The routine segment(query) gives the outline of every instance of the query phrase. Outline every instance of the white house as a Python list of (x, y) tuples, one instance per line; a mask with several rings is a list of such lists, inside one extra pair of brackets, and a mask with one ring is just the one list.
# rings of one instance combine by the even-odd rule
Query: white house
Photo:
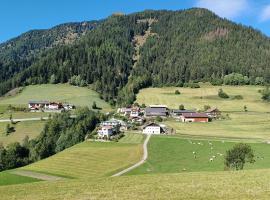
[(105, 137), (109, 138), (112, 134), (113, 136), (113, 130), (115, 129), (111, 126), (102, 126), (98, 131), (98, 136), (103, 138)]
[(140, 113), (140, 108), (139, 107), (135, 107), (131, 109), (130, 117), (138, 117)]
[(146, 134), (160, 134), (165, 133), (164, 129), (158, 124), (154, 123), (151, 123), (143, 127), (143, 133)]

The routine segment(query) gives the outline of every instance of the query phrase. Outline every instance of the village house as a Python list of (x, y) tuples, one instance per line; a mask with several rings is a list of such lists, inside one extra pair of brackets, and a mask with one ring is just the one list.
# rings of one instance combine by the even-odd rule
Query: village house
[(160, 117), (167, 117), (169, 112), (168, 113), (168, 109), (166, 105), (151, 105), (145, 109), (145, 117), (155, 117), (159, 116)]
[(123, 116), (130, 116), (132, 108), (128, 107), (128, 108), (123, 107), (125, 108), (120, 108), (117, 110), (117, 114), (118, 113)]
[(183, 123), (184, 122), (208, 122), (209, 120), (209, 116), (207, 114), (203, 113), (185, 113), (180, 117)]
[(143, 134), (160, 134), (165, 133), (165, 132), (164, 128), (160, 125), (156, 123), (153, 123), (153, 122), (143, 127)]
[(140, 108), (138, 107), (133, 107), (132, 109), (131, 107), (130, 117), (138, 117), (140, 114)]
[(45, 109), (49, 109), (50, 102), (48, 101), (35, 101), (31, 100), (30, 102), (29, 100), (28, 107), (30, 110), (38, 110)]
[(32, 111), (60, 111), (65, 109), (66, 110), (70, 110), (75, 108), (75, 106), (70, 104), (63, 104), (59, 102), (42, 101), (34, 101), (32, 100), (28, 102), (28, 108)]
[(108, 138), (113, 135), (115, 130), (113, 126), (102, 126), (97, 132), (99, 137), (102, 138)]
[(144, 118), (140, 116), (135, 116), (137, 117), (131, 117), (130, 120), (132, 123), (137, 123), (142, 125), (145, 121), (145, 119)]
[(221, 115), (221, 111), (220, 113), (219, 109), (215, 108), (211, 108), (205, 111), (205, 112), (210, 118), (215, 119), (219, 118)]

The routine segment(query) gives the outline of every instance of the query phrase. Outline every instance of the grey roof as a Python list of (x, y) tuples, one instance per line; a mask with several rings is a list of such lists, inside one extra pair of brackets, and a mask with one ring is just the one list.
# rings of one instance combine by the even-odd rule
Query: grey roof
[(31, 100), (30, 99), (29, 104), (49, 104), (50, 102), (46, 100), (40, 100), (42, 101), (36, 100)]
[(172, 110), (172, 113), (180, 113), (178, 114), (185, 113), (194, 113), (197, 111), (191, 110), (183, 110), (176, 109)]
[(153, 108), (149, 107), (145, 109), (145, 112), (146, 116), (167, 116), (167, 112), (168, 113), (166, 108)]
[(182, 116), (186, 118), (209, 118), (209, 116), (207, 114), (203, 113), (184, 113)]

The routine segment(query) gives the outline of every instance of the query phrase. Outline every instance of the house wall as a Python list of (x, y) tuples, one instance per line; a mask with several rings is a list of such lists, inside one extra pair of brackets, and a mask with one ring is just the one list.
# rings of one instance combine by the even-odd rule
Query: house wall
[(143, 133), (146, 134), (160, 134), (161, 132), (161, 128), (156, 126), (148, 126), (150, 127), (146, 127), (143, 129)]
[(181, 118), (182, 120), (182, 122), (208, 122), (208, 118)]

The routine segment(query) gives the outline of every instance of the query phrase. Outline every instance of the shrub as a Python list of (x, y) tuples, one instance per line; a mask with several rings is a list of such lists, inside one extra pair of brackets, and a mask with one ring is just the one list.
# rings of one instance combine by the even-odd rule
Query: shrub
[(179, 105), (179, 110), (185, 110), (185, 108), (183, 104)]
[(159, 116), (157, 116), (155, 120), (158, 122), (162, 122), (164, 120)]
[(250, 163), (254, 163), (255, 162), (254, 157), (254, 153), (251, 147), (252, 146), (246, 145), (248, 144), (238, 143), (240, 144), (236, 144), (232, 149), (227, 151), (226, 153), (225, 160), (225, 166), (228, 168), (237, 170), (241, 170), (243, 169), (246, 162)]
[(263, 77), (256, 77), (255, 80), (255, 85), (264, 85), (265, 81)]
[(262, 89), (260, 93), (262, 94), (262, 99), (266, 101), (270, 101), (270, 91), (269, 87), (266, 87), (263, 91)]
[(180, 95), (181, 94), (179, 90), (175, 90), (175, 94), (178, 95)]
[(241, 75), (243, 74), (236, 73), (232, 73), (230, 74), (225, 76), (223, 80), (224, 82), (224, 84), (229, 85), (246, 85), (250, 83), (250, 79), (246, 76)]
[(223, 80), (221, 79), (212, 79), (210, 83), (214, 86), (221, 86), (223, 84)]
[(218, 96), (221, 98), (225, 98), (223, 99), (229, 98), (229, 95), (224, 92), (223, 89), (219, 89), (218, 94)]
[(243, 96), (241, 95), (236, 95), (231, 99), (238, 100), (242, 100), (243, 98)]

